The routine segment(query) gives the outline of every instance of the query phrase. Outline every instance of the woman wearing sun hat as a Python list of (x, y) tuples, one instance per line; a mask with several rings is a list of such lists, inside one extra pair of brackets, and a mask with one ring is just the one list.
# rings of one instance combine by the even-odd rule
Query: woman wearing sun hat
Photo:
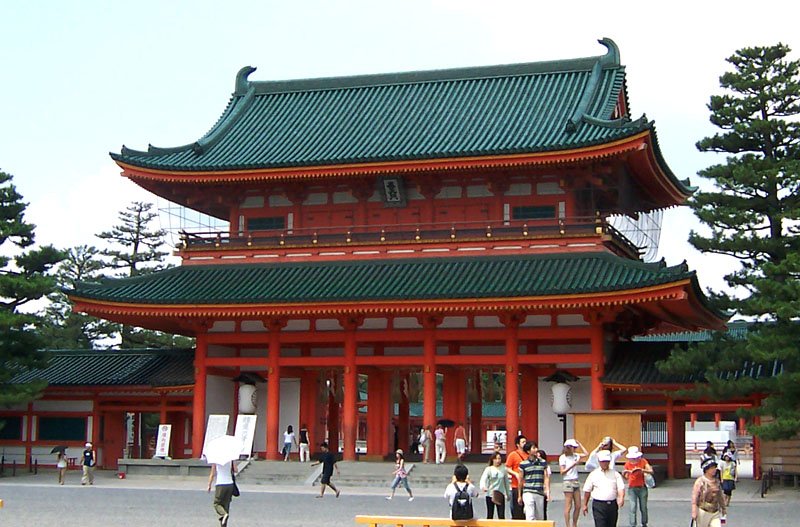
[[(563, 478), (562, 487), (565, 498), (564, 511), (565, 525), (568, 527), (577, 527), (578, 522), (580, 515), (580, 483), (579, 479), (578, 468), (581, 458), (588, 456), (586, 449), (574, 438), (565, 440), (563, 453), (559, 457), (559, 465), (560, 473)], [(580, 452), (575, 450), (579, 448)]]
[(696, 521), (696, 527), (720, 527), (722, 518), (726, 515), (726, 505), (720, 483), (716, 476), (717, 468), (717, 462), (713, 459), (706, 459), (701, 467), (703, 473), (694, 483), (692, 494), (692, 519)]
[(396, 464), (393, 473), (394, 478), (391, 485), (391, 494), (385, 498), (389, 500), (393, 499), (397, 487), (401, 484), (404, 486), (409, 496), (408, 502), (414, 500), (413, 494), (408, 483), (408, 472), (405, 465), (403, 449), (398, 449), (396, 452)]
[(624, 466), (622, 476), (626, 479), (628, 484), (627, 497), (630, 505), (629, 514), (629, 526), (636, 527), (637, 523), (637, 506), (641, 513), (641, 523), (642, 527), (647, 527), (648, 523), (648, 489), (645, 483), (645, 474), (652, 474), (653, 470), (651, 466), (643, 456), (642, 452), (635, 445), (628, 448), (626, 456), (627, 460)]

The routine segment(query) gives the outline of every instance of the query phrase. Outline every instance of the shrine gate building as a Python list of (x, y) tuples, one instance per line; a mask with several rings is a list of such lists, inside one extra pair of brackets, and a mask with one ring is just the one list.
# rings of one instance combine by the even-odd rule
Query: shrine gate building
[[(149, 275), (80, 285), (69, 294), (79, 311), (116, 322), (196, 337), (191, 425), (191, 454), (199, 457), (208, 414), (237, 414), (239, 384), (230, 380), (244, 373), (264, 378), (255, 391), (260, 425), (254, 448), (273, 460), (280, 455), (285, 426), (306, 424), (314, 444), (327, 437), (351, 461), (363, 444), (368, 457), (383, 456), (408, 441), (411, 403), (422, 402), (420, 425), (435, 425), (441, 417), (465, 423), (475, 446), (485, 434), (481, 401), (501, 399), (506, 404), (501, 426), (513, 438), (520, 430), (551, 452), (561, 450), (561, 424), (550, 408), (548, 376), (558, 371), (574, 375), (572, 403), (574, 409), (599, 410), (625, 406), (625, 396), (602, 381), (614, 349), (637, 335), (724, 328), (723, 319), (709, 308), (693, 270), (642, 260), (643, 247), (617, 222), (682, 204), (694, 190), (671, 172), (661, 153), (652, 121), (631, 117), (625, 74), (615, 43), (605, 38), (603, 56), (555, 61), (446, 70), (285, 81), (249, 81), (255, 67), (240, 70), (228, 106), (209, 132), (191, 145), (138, 151), (127, 148), (111, 156), (128, 179), (162, 198), (229, 223), (221, 232), (185, 232), (177, 252), (183, 265)], [(663, 396), (647, 411), (664, 419), (669, 408)], [(669, 434), (683, 434), (683, 420), (671, 420)]]

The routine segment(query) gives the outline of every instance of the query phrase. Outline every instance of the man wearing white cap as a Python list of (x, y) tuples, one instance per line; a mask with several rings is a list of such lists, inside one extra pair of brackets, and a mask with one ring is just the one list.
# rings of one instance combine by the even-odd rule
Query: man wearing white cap
[(93, 485), (94, 477), (93, 472), (96, 461), (96, 455), (91, 443), (87, 441), (82, 456), (82, 467), (83, 473), (81, 483), (83, 485)]
[(651, 466), (643, 456), (642, 452), (635, 445), (628, 448), (626, 456), (627, 460), (624, 466), (623, 473), (623, 477), (627, 479), (628, 485), (627, 497), (630, 505), (629, 514), (629, 523), (630, 527), (637, 527), (637, 505), (641, 515), (641, 523), (642, 527), (647, 527), (648, 523), (648, 508), (647, 504), (648, 496), (648, 489), (645, 483), (645, 475), (648, 474), (652, 475), (653, 471)]
[(592, 510), (595, 527), (616, 527), (619, 509), (624, 505), (624, 483), (621, 476), (610, 466), (612, 458), (611, 452), (607, 450), (602, 450), (597, 453), (599, 467), (590, 473), (583, 487), (584, 497), (582, 510), (584, 515), (588, 515), (588, 506), (590, 498), (592, 499)]
[[(578, 468), (581, 458), (589, 455), (586, 450), (575, 438), (569, 438), (564, 443), (564, 449), (562, 454), (559, 458), (559, 466), (563, 481), (562, 485), (565, 498), (564, 511), (565, 523), (566, 527), (577, 527), (580, 514), (580, 486)], [(576, 451), (579, 447), (581, 452)]]

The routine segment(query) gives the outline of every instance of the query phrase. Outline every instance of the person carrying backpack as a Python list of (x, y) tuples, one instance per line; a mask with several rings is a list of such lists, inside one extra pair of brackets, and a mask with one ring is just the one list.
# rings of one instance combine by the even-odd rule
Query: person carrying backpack
[(444, 496), (449, 502), (451, 509), (451, 520), (468, 520), (474, 518), (472, 498), (479, 496), (477, 490), (473, 484), (469, 481), (468, 474), (468, 468), (463, 465), (457, 465), (454, 470), (453, 480), (447, 487), (445, 491)]

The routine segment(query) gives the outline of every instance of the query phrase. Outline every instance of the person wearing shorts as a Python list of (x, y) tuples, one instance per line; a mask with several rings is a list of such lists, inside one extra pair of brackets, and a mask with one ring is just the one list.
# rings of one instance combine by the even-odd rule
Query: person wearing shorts
[[(578, 472), (578, 466), (582, 458), (589, 454), (586, 450), (575, 438), (571, 438), (564, 442), (564, 449), (559, 458), (559, 465), (560, 473), (563, 478), (562, 486), (565, 499), (564, 513), (565, 523), (566, 527), (577, 527), (578, 522), (580, 515), (580, 491), (581, 487)], [(580, 448), (580, 452), (576, 451)]]

